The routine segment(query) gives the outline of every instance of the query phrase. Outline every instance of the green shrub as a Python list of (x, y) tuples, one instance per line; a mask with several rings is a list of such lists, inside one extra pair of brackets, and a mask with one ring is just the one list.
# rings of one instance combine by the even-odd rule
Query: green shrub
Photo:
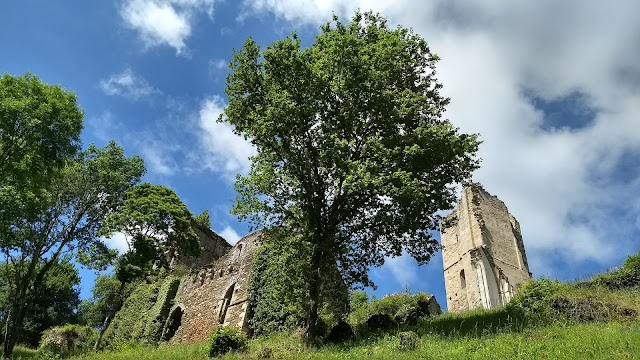
[(579, 286), (602, 286), (612, 290), (616, 290), (638, 288), (640, 287), (640, 252), (627, 258), (622, 267), (605, 274), (599, 274), (592, 279), (583, 283), (579, 284)]
[(429, 304), (434, 301), (431, 295), (424, 293), (410, 294), (406, 292), (386, 296), (381, 299), (372, 301), (368, 310), (369, 318), (374, 315), (387, 315), (393, 318), (399, 324), (415, 325), (419, 319), (431, 315), (429, 309)]
[(563, 285), (559, 281), (546, 278), (529, 281), (522, 286), (512, 300), (506, 306), (507, 311), (518, 317), (521, 317), (532, 323), (547, 322), (551, 321), (555, 318), (552, 304), (558, 292), (562, 289)]
[(72, 325), (65, 325), (51, 328), (44, 332), (40, 343), (39, 351), (43, 357), (48, 358), (64, 357), (70, 355), (77, 354), (91, 350), (97, 338), (97, 334), (96, 330), (88, 326)]
[(244, 333), (242, 333), (239, 329), (228, 327), (219, 327), (211, 335), (208, 341), (208, 347), (207, 352), (209, 357), (214, 357), (225, 354), (231, 351), (235, 351), (244, 350), (248, 344), (248, 340)]

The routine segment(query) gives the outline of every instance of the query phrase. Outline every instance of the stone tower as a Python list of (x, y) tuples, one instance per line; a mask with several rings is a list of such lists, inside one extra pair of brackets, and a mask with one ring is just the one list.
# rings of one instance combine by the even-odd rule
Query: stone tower
[(501, 306), (510, 300), (516, 286), (531, 278), (519, 225), (517, 221), (508, 211), (507, 207), (501, 200), (485, 191), (480, 184), (471, 184), (463, 189), (460, 202), (455, 210), (443, 219), (441, 226), (441, 237), (448, 311), (457, 312), (478, 308), (491, 308)]

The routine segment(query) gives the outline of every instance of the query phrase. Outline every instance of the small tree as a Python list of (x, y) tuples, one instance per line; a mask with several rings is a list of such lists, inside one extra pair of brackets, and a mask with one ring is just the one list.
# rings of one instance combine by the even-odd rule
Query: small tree
[[(67, 259), (63, 259), (57, 263), (53, 265), (43, 281), (39, 292), (33, 294), (33, 298), (29, 300), (29, 305), (25, 312), (21, 330), (18, 335), (18, 342), (37, 348), (43, 331), (51, 327), (76, 322), (76, 312), (79, 302), (79, 290), (80, 278), (76, 267)], [(9, 263), (2, 263), (0, 267), (0, 309), (9, 309), (11, 302), (9, 297), (11, 293), (8, 282), (9, 278), (5, 275), (13, 272), (8, 267), (13, 265)], [(4, 329), (6, 324), (2, 321), (0, 329)]]
[[(133, 281), (149, 274), (155, 268), (168, 268), (173, 258), (179, 254), (194, 256), (199, 255), (201, 250), (199, 240), (192, 228), (193, 216), (174, 191), (164, 186), (144, 183), (130, 189), (126, 195), (126, 199), (120, 212), (112, 214), (107, 220), (105, 226), (101, 229), (101, 233), (106, 235), (118, 232), (123, 234), (129, 246), (129, 251), (120, 256), (116, 263), (116, 279), (121, 283), (118, 293), (122, 293), (126, 285)], [(118, 302), (112, 308), (105, 319), (94, 347), (99, 347), (104, 334), (115, 314), (122, 306), (125, 296), (118, 296)]]
[(250, 37), (234, 55), (226, 87), (229, 103), (220, 119), (233, 125), (236, 133), (250, 139), (257, 150), (248, 176), (237, 178), (236, 187), (239, 194), (232, 212), (267, 229), (283, 227), (298, 235), (310, 251), (308, 262), (311, 271), (307, 285), (307, 337), (312, 340), (317, 335), (318, 305), (322, 280), (321, 271), (328, 264), (337, 263), (347, 284), (373, 285), (367, 275), (369, 267), (382, 265), (386, 256), (399, 256), (404, 249), (421, 264), (427, 263), (439, 246), (429, 231), (438, 227), (437, 210), (451, 208), (455, 201), (454, 183), (467, 182), (479, 163), (475, 156), (479, 143), (476, 135), (462, 134), (441, 116), (450, 100), (440, 95), (441, 86), (435, 76), (436, 55), (432, 54), (424, 39), (405, 28), (390, 29), (381, 15), (356, 13), (349, 24), (342, 24), (337, 17), (323, 27), (310, 48), (302, 49), (296, 34), (272, 44), (263, 52)]

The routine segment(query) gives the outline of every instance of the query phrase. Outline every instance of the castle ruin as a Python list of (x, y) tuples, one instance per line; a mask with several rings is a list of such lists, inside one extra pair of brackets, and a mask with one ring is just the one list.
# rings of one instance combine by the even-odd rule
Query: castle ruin
[[(201, 342), (207, 339), (212, 330), (220, 326), (232, 326), (249, 332), (248, 296), (249, 280), (253, 258), (259, 244), (260, 232), (249, 234), (232, 246), (222, 237), (205, 227), (194, 226), (203, 249), (199, 257), (185, 257), (175, 253), (165, 254), (172, 265), (188, 269), (158, 282), (140, 286), (140, 295), (146, 286), (156, 290), (148, 297), (133, 298), (123, 306), (132, 310), (119, 312), (105, 334), (105, 338), (144, 339), (148, 341), (167, 341), (171, 343), (188, 343)], [(441, 234), (448, 311), (457, 312), (478, 308), (493, 308), (504, 304), (510, 300), (516, 287), (530, 277), (526, 256), (518, 222), (508, 211), (504, 203), (488, 193), (479, 184), (473, 184), (463, 189), (461, 199), (456, 209), (442, 221)], [(139, 299), (147, 299), (148, 303), (140, 303)], [(132, 314), (138, 317), (131, 321)]]
[(478, 184), (471, 184), (462, 190), (461, 199), (456, 209), (443, 219), (441, 226), (441, 238), (448, 312), (458, 312), (479, 308), (494, 308), (507, 303), (512, 297), (515, 289), (518, 285), (531, 278), (529, 270), (519, 223), (509, 212), (504, 202), (488, 193)]

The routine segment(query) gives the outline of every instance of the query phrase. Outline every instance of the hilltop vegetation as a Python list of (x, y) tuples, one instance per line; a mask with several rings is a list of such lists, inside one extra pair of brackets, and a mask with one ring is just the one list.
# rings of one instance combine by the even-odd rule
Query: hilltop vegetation
[[(220, 359), (258, 359), (262, 358), (293, 359), (303, 358), (316, 359), (390, 358), (409, 359), (419, 358), (434, 359), (503, 359), (507, 358), (528, 359), (630, 359), (640, 353), (640, 283), (636, 276), (640, 268), (638, 254), (630, 257), (620, 268), (583, 282), (565, 283), (547, 279), (534, 280), (526, 284), (508, 305), (501, 309), (477, 310), (458, 314), (446, 313), (439, 315), (419, 314), (415, 320), (402, 316), (420, 307), (420, 301), (428, 299), (425, 294), (410, 295), (406, 293), (369, 301), (364, 293), (353, 293), (351, 300), (352, 310), (346, 318), (355, 332), (355, 339), (339, 344), (326, 344), (316, 348), (306, 346), (302, 330), (287, 331), (251, 339), (242, 351), (225, 355)], [(123, 342), (117, 350), (79, 355), (73, 359), (98, 360), (135, 359), (207, 359), (208, 344), (145, 346)], [(367, 321), (372, 315), (388, 314), (393, 321), (387, 328), (371, 328)], [(405, 334), (415, 333), (415, 343), (408, 342)], [(20, 348), (20, 353), (32, 358), (37, 355)]]

